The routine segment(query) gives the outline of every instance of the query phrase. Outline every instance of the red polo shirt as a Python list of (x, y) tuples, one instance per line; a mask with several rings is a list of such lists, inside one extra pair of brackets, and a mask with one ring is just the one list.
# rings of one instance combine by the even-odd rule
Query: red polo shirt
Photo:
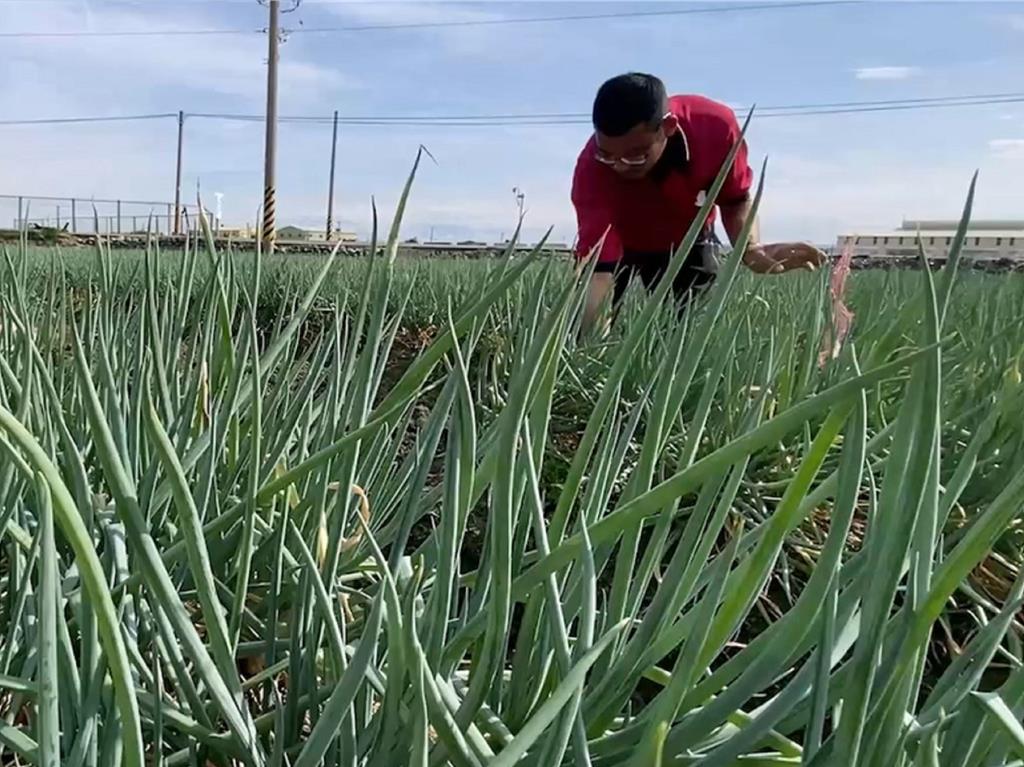
[[(578, 226), (577, 258), (586, 257), (608, 229), (599, 258), (599, 262), (612, 263), (619, 261), (624, 250), (669, 252), (681, 243), (727, 156), (740, 135), (740, 127), (732, 108), (698, 95), (680, 95), (669, 98), (669, 109), (679, 120), (680, 132), (672, 137), (663, 157), (646, 177), (634, 180), (623, 179), (613, 169), (595, 160), (596, 142), (592, 136), (578, 157), (573, 180), (571, 198), (576, 211)], [(740, 201), (748, 197), (753, 175), (747, 161), (747, 147), (742, 145), (717, 200), (720, 204)], [(708, 227), (713, 226), (716, 214), (713, 208), (706, 222)]]

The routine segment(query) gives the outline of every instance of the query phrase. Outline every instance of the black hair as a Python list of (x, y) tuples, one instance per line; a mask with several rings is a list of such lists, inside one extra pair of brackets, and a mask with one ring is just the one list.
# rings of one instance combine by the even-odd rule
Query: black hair
[(614, 77), (601, 84), (594, 101), (592, 117), (594, 126), (599, 133), (613, 137), (622, 136), (641, 123), (655, 128), (667, 110), (667, 96), (664, 84), (659, 78), (649, 74), (632, 72)]

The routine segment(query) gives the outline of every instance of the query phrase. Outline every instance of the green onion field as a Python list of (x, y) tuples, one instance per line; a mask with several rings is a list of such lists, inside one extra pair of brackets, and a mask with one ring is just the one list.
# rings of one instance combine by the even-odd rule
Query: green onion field
[(512, 767), (772, 767), (786, 765), (889, 767), (989, 767), (1024, 764), (1024, 523), (1024, 275), (971, 274), (953, 248), (945, 268), (852, 273), (845, 300), (855, 319), (837, 355), (820, 354), (834, 327), (829, 270), (759, 278), (729, 256), (712, 290), (680, 322), (670, 308), (636, 290), (606, 336), (579, 337), (584, 282), (566, 261), (538, 253), (491, 260), (396, 258), (404, 196), (377, 258), (262, 255), (219, 251), (203, 231), (174, 252), (8, 246), (0, 263), (0, 765), (171, 767)]

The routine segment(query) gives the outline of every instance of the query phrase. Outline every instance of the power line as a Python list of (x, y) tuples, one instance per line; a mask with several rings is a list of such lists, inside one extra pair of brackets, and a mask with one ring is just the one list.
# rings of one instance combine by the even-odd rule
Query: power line
[[(892, 99), (868, 101), (845, 101), (756, 106), (754, 118), (793, 116), (863, 113), (1024, 103), (1024, 92), (973, 94), (937, 97)], [(338, 118), (339, 124), (361, 126), (466, 127), (504, 127), (520, 125), (573, 125), (590, 123), (590, 114), (581, 112), (558, 113), (457, 115), (351, 116)], [(10, 126), (110, 122), (178, 118), (177, 112), (150, 114), (0, 120), (0, 125)], [(185, 112), (186, 118), (263, 123), (265, 116), (260, 114)], [(332, 115), (282, 115), (278, 121), (300, 124), (332, 124), (334, 119)], [(739, 106), (734, 110), (745, 114), (751, 107)]]
[(266, 30), (254, 28), (248, 29), (213, 29), (161, 30), (124, 30), (120, 31), (108, 30), (41, 31), (0, 32), (0, 38), (122, 38), (155, 37), (219, 36), (261, 34)]
[(177, 117), (177, 113), (159, 113), (157, 114), (123, 115), (117, 116), (100, 116), (28, 119), (0, 120), (0, 125), (9, 125), (13, 126), (28, 125), (68, 124), (77, 123), (96, 123), (126, 121), (152, 120)]
[[(934, 97), (907, 97), (881, 100), (859, 101), (844, 101), (809, 104), (798, 104), (758, 107), (758, 111), (769, 110), (781, 110), (815, 108), (838, 108), (845, 107), (878, 106), (894, 104), (925, 104), (955, 102), (964, 100), (983, 99), (997, 101), (1003, 99), (1015, 99), (1024, 97), (1024, 92), (998, 93), (957, 95)], [(736, 111), (744, 111), (742, 107)]]
[(826, 7), (856, 4), (862, 0), (803, 0), (794, 2), (760, 3), (737, 5), (722, 5), (696, 8), (617, 12), (535, 17), (485, 19), (466, 19), (457, 21), (419, 22), (336, 26), (328, 27), (303, 27), (291, 31), (295, 33), (324, 33), (397, 30), (460, 27), (493, 26), (575, 21), (588, 21), (625, 18), (642, 18), (725, 13), (744, 11), (773, 10)]
[[(417, 121), (424, 120), (438, 121), (459, 120), (471, 121), (482, 120), (502, 120), (545, 119), (554, 120), (588, 118), (589, 113), (574, 113), (497, 114), (481, 115), (458, 115), (436, 116), (432, 115), (412, 116), (359, 116), (339, 117), (339, 123), (357, 124), (371, 120), (374, 124), (399, 123), (411, 120)], [(217, 119), (225, 119), (241, 121), (262, 120), (263, 116), (254, 114), (213, 113), (189, 113), (189, 117)], [(310, 122), (315, 123), (325, 121), (333, 122), (333, 116), (309, 115), (305, 116), (293, 115), (278, 118), (294, 122)]]
[[(313, 27), (300, 27), (287, 30), (287, 34), (321, 34), (384, 31), (534, 24), (633, 18), (647, 18), (728, 13), (747, 11), (808, 9), (859, 4), (864, 0), (797, 0), (790, 2), (771, 2), (643, 11), (631, 11), (534, 17), (510, 17), (487, 19), (466, 19), (449, 21), (369, 24)], [(137, 30), (96, 30), (0, 32), (0, 38), (92, 38), (238, 35), (266, 33), (265, 29), (220, 28), (215, 29)]]
[[(556, 122), (567, 121), (590, 120), (590, 114), (586, 112), (554, 112), (550, 113), (532, 113), (433, 115), (412, 116), (408, 115), (384, 115), (339, 117), (340, 122), (350, 124), (370, 123), (379, 124), (430, 121), (493, 121), (548, 120)], [(948, 103), (981, 99), (992, 100), (992, 103), (1002, 103), (1002, 99), (1014, 99), (1024, 97), (1024, 93), (998, 93), (958, 96), (889, 99), (885, 100), (828, 102), (809, 104), (792, 104), (761, 106), (757, 108), (758, 114), (783, 110), (826, 109), (852, 107), (913, 104)], [(189, 113), (190, 117), (235, 120), (239, 121), (262, 120), (262, 116), (254, 115), (223, 113)], [(311, 115), (307, 116), (290, 116), (279, 118), (294, 122), (314, 122), (333, 121), (333, 117)], [(747, 112), (750, 107), (737, 105), (735, 112)]]
[[(973, 106), (1024, 103), (1024, 93), (1002, 93), (923, 98), (893, 99), (875, 101), (812, 103), (755, 107), (754, 117), (771, 117), (882, 112), (947, 107)], [(589, 113), (540, 113), (534, 114), (424, 116), (361, 116), (339, 117), (339, 124), (371, 126), (445, 126), (458, 127), (534, 125), (562, 125), (589, 124), (591, 120)], [(201, 119), (216, 119), (245, 122), (263, 120), (262, 116), (224, 113), (190, 113), (189, 116)], [(333, 117), (315, 115), (299, 116), (291, 115), (278, 118), (283, 122), (313, 124), (333, 123)], [(735, 107), (738, 113), (746, 113), (751, 107)]]
[(776, 117), (801, 116), (876, 113), (880, 112), (905, 111), (923, 109), (948, 108), (970, 106), (977, 106), (1024, 103), (1024, 96), (1015, 98), (995, 99), (941, 103), (909, 104), (896, 104), (868, 107), (854, 107), (846, 108), (806, 110), (787, 112), (781, 111), (760, 115), (765, 118)]

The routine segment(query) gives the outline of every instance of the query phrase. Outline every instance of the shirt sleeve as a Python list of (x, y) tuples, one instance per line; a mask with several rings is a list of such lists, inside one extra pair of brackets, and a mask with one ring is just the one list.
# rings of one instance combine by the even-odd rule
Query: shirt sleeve
[(576, 213), (578, 232), (575, 254), (578, 261), (587, 258), (595, 247), (604, 239), (598, 258), (599, 263), (617, 263), (622, 257), (622, 245), (621, 240), (613, 225), (613, 210), (609, 194), (593, 169), (589, 167), (585, 158), (581, 157), (577, 165), (573, 180), (571, 198)]
[[(741, 202), (749, 199), (753, 180), (753, 172), (748, 161), (748, 148), (745, 139), (736, 154), (733, 164), (720, 192), (718, 200), (720, 204), (727, 204)], [(723, 163), (734, 146), (741, 136), (741, 129), (735, 114), (730, 108), (723, 108), (720, 113), (724, 126), (724, 152), (722, 158)]]

